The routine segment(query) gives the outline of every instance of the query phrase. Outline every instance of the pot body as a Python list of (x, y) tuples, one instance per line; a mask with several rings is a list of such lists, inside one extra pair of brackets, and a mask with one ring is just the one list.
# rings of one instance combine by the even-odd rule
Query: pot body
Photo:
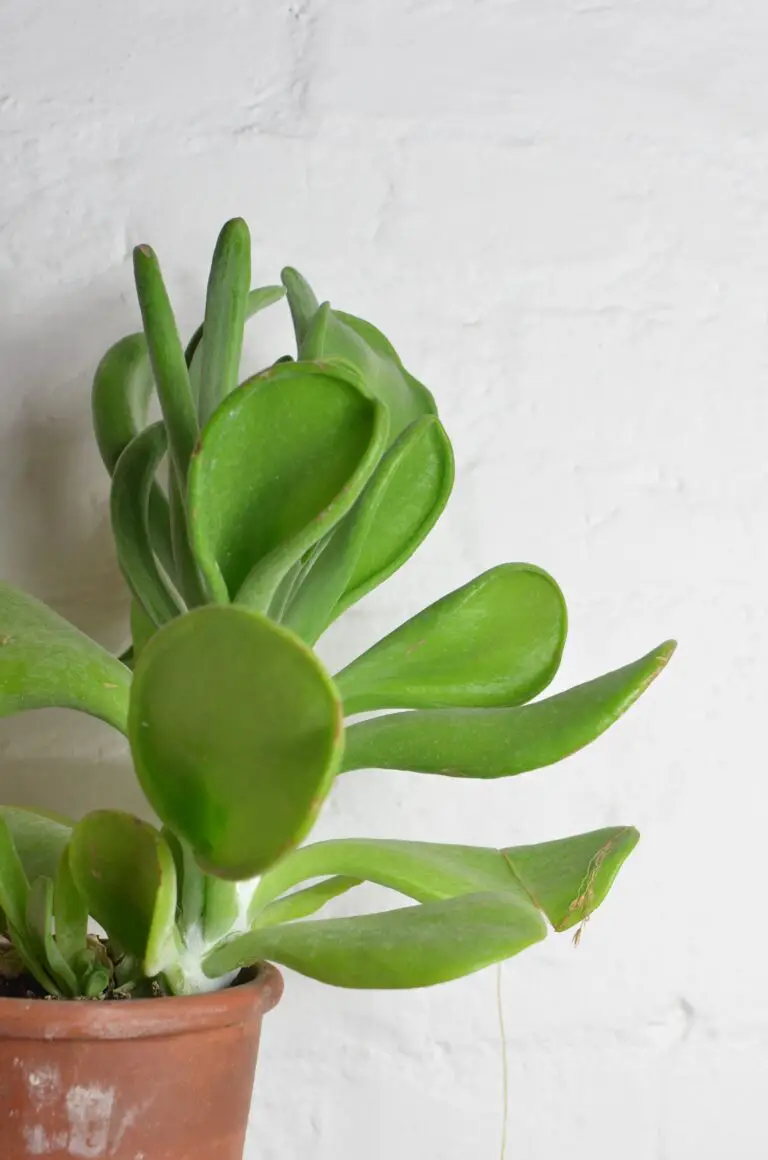
[(0, 1157), (4, 1160), (24, 1160), (39, 1157), (55, 1160), (242, 1160), (263, 1013), (279, 1002), (283, 979), (274, 967), (263, 964), (248, 982), (208, 995), (116, 1002), (0, 999)]

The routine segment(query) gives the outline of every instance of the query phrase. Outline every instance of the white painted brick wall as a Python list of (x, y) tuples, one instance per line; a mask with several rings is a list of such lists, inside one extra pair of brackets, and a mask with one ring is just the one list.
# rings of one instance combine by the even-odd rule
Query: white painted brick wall
[[(137, 323), (128, 255), (144, 239), (160, 249), (184, 323), (198, 321), (208, 256), (222, 220), (241, 212), (253, 226), (256, 275), (269, 281), (290, 260), (338, 304), (376, 320), (438, 396), (458, 454), (458, 488), (437, 533), (402, 575), (353, 613), (327, 650), (345, 658), (424, 603), (497, 560), (526, 558), (551, 569), (570, 598), (571, 640), (559, 687), (633, 658), (672, 633), (682, 649), (658, 686), (610, 735), (564, 765), (501, 785), (452, 784), (403, 774), (356, 775), (341, 785), (322, 821), (321, 832), (503, 843), (538, 840), (621, 821), (639, 824), (645, 838), (577, 951), (555, 938), (502, 969), (510, 1070), (510, 1156), (522, 1160), (716, 1160), (767, 1156), (768, 1014), (763, 917), (765, 782), (765, 717), (768, 359), (768, 10), (762, 0), (243, 0), (137, 0), (120, 6), (89, 0), (6, 0), (0, 7), (0, 512), (0, 573), (47, 598), (107, 643), (118, 644), (124, 603), (109, 545), (104, 478), (89, 434), (88, 381), (102, 348)], [(338, 993), (293, 976), (263, 1044), (249, 1160), (492, 1160), (500, 1155), (501, 1071), (494, 971), (440, 989), (403, 995)], [(78, 811), (101, 802), (138, 806), (123, 750), (104, 727), (54, 712), (2, 724), (1, 795)], [(273, 312), (255, 325), (252, 352), (263, 359), (285, 349), (289, 326)]]

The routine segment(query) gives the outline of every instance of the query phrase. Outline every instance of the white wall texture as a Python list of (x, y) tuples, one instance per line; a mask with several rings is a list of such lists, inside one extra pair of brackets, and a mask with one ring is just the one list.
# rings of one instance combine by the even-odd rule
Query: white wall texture
[[(405, 774), (358, 774), (338, 786), (319, 832), (504, 844), (534, 841), (623, 821), (638, 824), (644, 839), (576, 952), (565, 935), (505, 964), (500, 978), (508, 1038), (510, 1159), (716, 1160), (767, 1156), (768, 1012), (763, 931), (765, 783), (768, 346), (768, 10), (762, 0), (224, 0), (138, 0), (123, 6), (80, 0), (0, 3), (0, 574), (46, 599), (109, 645), (120, 644), (126, 604), (110, 547), (104, 478), (89, 431), (89, 378), (104, 347), (138, 323), (129, 262), (132, 244), (149, 240), (160, 252), (184, 326), (198, 322), (214, 235), (226, 217), (242, 213), (253, 227), (256, 278), (274, 281), (283, 263), (297, 264), (334, 303), (373, 319), (437, 395), (457, 452), (457, 489), (439, 528), (403, 573), (353, 612), (325, 647), (330, 660), (347, 658), (423, 604), (499, 560), (530, 559), (555, 573), (570, 600), (571, 640), (556, 688), (598, 674), (677, 634), (682, 647), (661, 681), (608, 736), (562, 765), (502, 784), (459, 784)], [(495, 971), (429, 991), (390, 995), (336, 992), (291, 975), (283, 1005), (266, 1023), (248, 1160), (462, 1160), (501, 1156), (502, 1082)], [(0, 796), (80, 812), (99, 803), (141, 808), (122, 744), (93, 721), (51, 712), (2, 723)], [(254, 324), (250, 353), (253, 368), (289, 348), (289, 322), (277, 308)]]

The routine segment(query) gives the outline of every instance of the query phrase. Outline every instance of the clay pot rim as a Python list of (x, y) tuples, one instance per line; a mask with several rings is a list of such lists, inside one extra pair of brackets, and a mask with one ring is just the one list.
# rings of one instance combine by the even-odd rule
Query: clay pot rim
[(0, 998), (0, 1038), (44, 1040), (121, 1040), (182, 1035), (249, 1022), (272, 1009), (280, 1001), (284, 985), (281, 973), (271, 963), (260, 963), (243, 973), (251, 976), (244, 981), (223, 990), (204, 994), (118, 1001)]

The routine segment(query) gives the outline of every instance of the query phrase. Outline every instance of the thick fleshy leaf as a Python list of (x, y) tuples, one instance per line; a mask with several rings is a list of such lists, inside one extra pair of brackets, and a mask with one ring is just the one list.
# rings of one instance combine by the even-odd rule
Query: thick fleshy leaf
[(603, 829), (535, 845), (512, 847), (502, 851), (518, 879), (557, 931), (563, 931), (585, 920), (604, 900), (620, 868), (639, 841), (639, 832), (632, 827), (622, 826)]
[(0, 581), (0, 717), (32, 709), (55, 706), (76, 709), (103, 719), (121, 731), (125, 731), (130, 671), (105, 650), (44, 604)]
[[(111, 476), (123, 451), (146, 426), (149, 404), (155, 386), (145, 335), (140, 333), (126, 336), (108, 350), (100, 362), (95, 375), (92, 393), (92, 412), (95, 435), (102, 459)], [(149, 500), (149, 525), (153, 547), (168, 575), (173, 577), (174, 571), (168, 502), (156, 482), (151, 489)]]
[(164, 424), (159, 422), (147, 427), (125, 448), (115, 468), (110, 497), (111, 522), (118, 561), (124, 577), (134, 596), (154, 624), (159, 625), (175, 617), (181, 610), (173, 593), (160, 571), (153, 549), (149, 524), (149, 500), (157, 469), (166, 451), (167, 439)]
[(176, 867), (177, 885), (177, 907), (176, 924), (183, 937), (193, 930), (200, 930), (202, 926), (203, 914), (207, 877), (195, 859), (193, 850), (188, 843), (184, 842), (169, 827), (163, 826), (161, 832), (173, 855)]
[(118, 811), (102, 810), (87, 815), (75, 826), (70, 847), (70, 865), (76, 885), (87, 901), (90, 914), (125, 951), (142, 959), (146, 974), (151, 976), (160, 972), (173, 959), (175, 930), (174, 926), (177, 898), (177, 883), (174, 859), (170, 848), (156, 829), (132, 815)]
[(54, 917), (53, 910), (54, 884), (50, 878), (42, 877), (32, 882), (27, 903), (27, 921), (26, 936), (37, 960), (43, 963), (47, 972), (56, 983), (59, 991), (63, 994), (72, 997), (79, 993), (79, 984), (76, 974), (62, 953), (54, 937)]
[(549, 684), (559, 667), (567, 626), (566, 608), (560, 589), (546, 573), (530, 565), (508, 564), (496, 567), (436, 602), (390, 633), (333, 678), (342, 695), (346, 714), (385, 708), (495, 707), (520, 705), (535, 696)]
[(157, 257), (149, 246), (142, 245), (134, 248), (134, 276), (152, 368), (168, 437), (170, 453), (180, 484), (185, 482), (189, 465), (198, 437), (198, 425), (187, 367), (173, 312), (163, 280)]
[(194, 608), (207, 603), (210, 595), (206, 590), (194, 553), (191, 546), (185, 504), (173, 464), (169, 464), (168, 487), (172, 545), (177, 586), (188, 608)]
[(534, 907), (509, 893), (475, 893), (362, 917), (295, 922), (262, 928), (224, 942), (204, 959), (204, 972), (211, 978), (266, 958), (331, 985), (356, 988), (395, 989), (428, 986), (460, 977), (516, 954), (545, 937), (546, 926)]
[[(200, 382), (204, 344), (203, 338), (204, 324), (201, 324), (194, 333), (186, 348), (185, 356), (189, 370), (193, 394), (193, 398), (199, 398), (200, 390)], [(246, 321), (262, 310), (279, 301), (285, 296), (284, 286), (271, 285), (252, 289), (246, 297), (245, 316)]]
[(12, 926), (22, 933), (26, 927), (26, 915), (29, 890), (29, 882), (16, 849), (10, 827), (4, 816), (0, 813), (0, 908)]
[(399, 438), (383, 458), (354, 508), (335, 530), (296, 588), (283, 619), (308, 642), (313, 643), (336, 616), (397, 570), (413, 553), (434, 525), (445, 506), (452, 487), (454, 472), (451, 447), (443, 428), (434, 416), (426, 416), (412, 424)]
[(57, 870), (53, 893), (53, 913), (57, 946), (67, 962), (71, 965), (86, 952), (88, 927), (88, 906), (85, 898), (78, 888), (73, 876), (67, 847), (61, 856)]
[(130, 620), (132, 643), (130, 662), (130, 668), (134, 666), (138, 657), (148, 641), (154, 634), (157, 629), (157, 625), (148, 615), (138, 600), (134, 599), (131, 603)]
[(352, 506), (380, 457), (386, 437), (386, 414), (354, 385), (313, 365), (281, 364), (248, 381), (224, 402), (206, 427), (190, 475), (188, 496), (193, 547), (212, 594), (221, 602), (234, 598), (265, 611), (282, 577)]
[(343, 876), (334, 876), (309, 887), (294, 892), (268, 904), (260, 911), (253, 925), (260, 927), (290, 922), (307, 917), (314, 914), (332, 900), (360, 884), (360, 880)]
[(286, 290), (294, 327), (298, 349), (300, 349), (312, 319), (319, 308), (319, 304), (317, 299), (308, 283), (298, 271), (290, 267), (285, 267), (281, 273), (281, 279)]
[(387, 407), (390, 419), (390, 441), (394, 440), (413, 422), (424, 415), (435, 413), (434, 400), (416, 381), (406, 374), (399, 360), (372, 345), (360, 332), (360, 327), (350, 325), (351, 315), (344, 319), (325, 302), (314, 314), (299, 349), (300, 358), (332, 364), (340, 373), (350, 374)]
[(205, 879), (203, 922), (203, 935), (206, 943), (211, 944), (221, 938), (232, 929), (237, 921), (240, 912), (239, 883), (207, 875)]
[(0, 817), (5, 821), (28, 880), (33, 881), (39, 877), (55, 878), (63, 854), (69, 841), (74, 823), (63, 817), (19, 807), (0, 806)]
[(254, 877), (302, 839), (311, 826), (337, 771), (342, 741), (342, 716), (338, 695), (318, 660), (294, 635), (264, 617), (235, 606), (206, 606), (168, 624), (153, 637), (137, 662), (131, 696), (129, 733), (137, 774), (148, 799), (164, 823), (192, 845), (202, 866), (223, 878), (242, 879)]
[(251, 245), (249, 231), (246, 222), (239, 218), (227, 222), (219, 235), (213, 257), (208, 284), (204, 322), (205, 341), (202, 345), (200, 384), (198, 407), (200, 421), (203, 426), (222, 400), (234, 390), (238, 379), (251, 269)]
[(509, 890), (521, 900), (531, 901), (511, 870), (509, 862), (498, 849), (457, 845), (377, 839), (340, 839), (305, 846), (285, 856), (263, 876), (252, 901), (250, 916), (258, 923), (260, 909), (304, 881), (329, 875), (341, 875), (353, 880), (366, 881), (397, 891), (419, 902), (435, 901), (464, 894)]
[(391, 768), (460, 777), (493, 778), (526, 772), (560, 761), (597, 738), (631, 706), (665, 666), (674, 649), (674, 642), (666, 642), (638, 661), (555, 696), (519, 708), (420, 710), (377, 717), (347, 728), (343, 768), (347, 770), (363, 768)]

